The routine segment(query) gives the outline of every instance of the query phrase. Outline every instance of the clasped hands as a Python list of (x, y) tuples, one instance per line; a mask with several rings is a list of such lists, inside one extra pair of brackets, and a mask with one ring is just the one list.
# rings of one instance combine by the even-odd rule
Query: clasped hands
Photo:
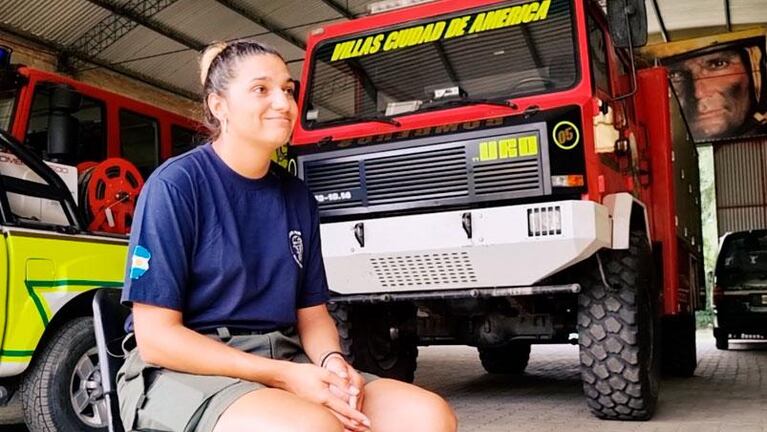
[(325, 406), (343, 425), (345, 432), (365, 432), (370, 430), (370, 421), (361, 410), (364, 400), (364, 378), (339, 354), (327, 358), (323, 363), (322, 367), (312, 364), (302, 363), (284, 362), (281, 373), (278, 373), (278, 382), (276, 386), (284, 389), (306, 400)]
[[(323, 367), (344, 380), (346, 384), (340, 388), (334, 384), (330, 384), (329, 388), (331, 393), (335, 396), (347, 402), (348, 406), (362, 415), (362, 408), (364, 400), (364, 392), (365, 380), (354, 367), (349, 364), (340, 354), (330, 354), (325, 361)], [(344, 414), (333, 411), (334, 415), (344, 424), (345, 432), (357, 432), (368, 431), (370, 427), (369, 419), (365, 416), (365, 420), (361, 423), (351, 418), (342, 418)]]

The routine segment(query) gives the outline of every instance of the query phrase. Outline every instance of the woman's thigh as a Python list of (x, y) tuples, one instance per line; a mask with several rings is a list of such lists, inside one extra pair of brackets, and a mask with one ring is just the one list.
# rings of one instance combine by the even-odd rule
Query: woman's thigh
[(265, 388), (248, 393), (238, 399), (227, 408), (219, 418), (212, 432), (262, 432), (269, 431), (292, 432), (343, 432), (343, 426), (329, 410), (322, 406), (306, 401), (291, 393), (282, 390), (271, 388)]
[(408, 431), (431, 432), (454, 432), (457, 428), (457, 423), (454, 413), (445, 400), (433, 393), (410, 384), (389, 379), (379, 379), (366, 385), (363, 411), (371, 419), (372, 429), (376, 432), (401, 432)]

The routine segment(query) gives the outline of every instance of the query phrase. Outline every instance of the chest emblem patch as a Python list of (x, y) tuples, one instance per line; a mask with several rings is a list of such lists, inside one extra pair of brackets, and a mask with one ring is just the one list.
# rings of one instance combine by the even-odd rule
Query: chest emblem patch
[(299, 268), (303, 268), (302, 260), (304, 248), (302, 236), (301, 231), (293, 230), (288, 233), (290, 246), (292, 255), (297, 264), (298, 264)]

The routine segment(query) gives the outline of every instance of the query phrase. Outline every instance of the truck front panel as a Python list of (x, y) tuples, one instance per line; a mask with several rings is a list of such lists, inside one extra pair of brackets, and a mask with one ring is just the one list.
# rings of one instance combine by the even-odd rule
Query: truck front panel
[(503, 206), (465, 211), (456, 211), (370, 219), (361, 224), (354, 221), (322, 224), (323, 252), (330, 288), (340, 294), (349, 294), (521, 286), (529, 286), (592, 255), (595, 251), (611, 245), (611, 221), (607, 207), (588, 201), (561, 201), (554, 203)]

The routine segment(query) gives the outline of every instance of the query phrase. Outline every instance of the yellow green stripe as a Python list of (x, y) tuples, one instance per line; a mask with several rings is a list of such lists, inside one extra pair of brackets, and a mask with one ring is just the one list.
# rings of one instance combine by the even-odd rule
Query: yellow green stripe
[(71, 286), (108, 287), (113, 288), (118, 287), (122, 287), (123, 281), (103, 281), (81, 280), (25, 280), (25, 284), (28, 293), (32, 299), (39, 314), (44, 326), (49, 324), (49, 318), (42, 303), (42, 299), (35, 289), (40, 289), (64, 286)]
[(33, 355), (34, 351), (30, 350), (0, 350), (0, 357), (30, 357)]

